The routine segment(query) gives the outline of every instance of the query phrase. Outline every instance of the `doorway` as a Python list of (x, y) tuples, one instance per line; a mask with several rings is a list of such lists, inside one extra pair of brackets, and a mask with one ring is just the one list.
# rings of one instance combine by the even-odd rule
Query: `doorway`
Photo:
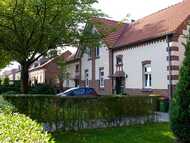
[(124, 87), (125, 83), (124, 85), (125, 81), (123, 77), (116, 77), (116, 84), (115, 82), (116, 85), (115, 86), (116, 94), (122, 94), (124, 91)]

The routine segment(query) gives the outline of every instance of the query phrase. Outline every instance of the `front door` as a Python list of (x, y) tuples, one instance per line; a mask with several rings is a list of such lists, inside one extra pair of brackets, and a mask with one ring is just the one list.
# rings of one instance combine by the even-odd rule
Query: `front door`
[(79, 85), (79, 80), (76, 79), (75, 82), (75, 87), (78, 87)]
[(116, 80), (116, 88), (115, 86), (116, 90), (116, 94), (122, 94), (123, 92), (123, 84), (124, 82), (122, 77), (117, 77)]

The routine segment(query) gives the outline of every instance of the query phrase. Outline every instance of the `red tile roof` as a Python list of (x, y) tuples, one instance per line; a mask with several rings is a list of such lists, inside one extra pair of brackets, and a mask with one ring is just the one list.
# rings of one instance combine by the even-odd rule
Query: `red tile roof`
[(117, 21), (107, 19), (103, 18), (93, 18), (93, 23), (95, 24), (97, 31), (101, 33), (102, 35), (103, 33), (103, 39), (105, 43), (106, 43), (109, 48), (110, 46), (110, 48), (114, 46), (114, 45), (120, 37), (122, 33), (127, 26), (128, 24)]
[[(121, 24), (120, 28), (118, 28), (115, 32), (111, 32), (109, 35), (104, 38), (106, 43), (109, 47), (113, 48), (114, 47), (119, 47), (137, 43), (156, 38), (163, 36), (169, 33), (176, 33), (176, 32), (181, 25), (190, 15), (190, 0), (184, 0), (184, 1), (167, 8), (159, 11), (143, 18), (136, 21), (136, 22), (128, 24)], [(101, 27), (108, 27), (112, 28), (113, 26), (118, 25), (118, 22), (104, 19), (100, 18), (97, 18), (104, 26)]]

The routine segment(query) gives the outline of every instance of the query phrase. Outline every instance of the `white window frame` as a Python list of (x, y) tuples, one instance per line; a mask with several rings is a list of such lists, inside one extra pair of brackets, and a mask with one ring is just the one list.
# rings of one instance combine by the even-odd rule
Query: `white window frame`
[(147, 64), (143, 65), (143, 85), (145, 89), (151, 89), (152, 87), (152, 69), (151, 64)]
[(104, 79), (104, 74), (105, 74), (104, 72), (104, 68), (99, 68), (99, 84), (100, 88), (104, 88), (105, 84)]
[(85, 75), (85, 87), (89, 87), (89, 70), (86, 69), (84, 73)]

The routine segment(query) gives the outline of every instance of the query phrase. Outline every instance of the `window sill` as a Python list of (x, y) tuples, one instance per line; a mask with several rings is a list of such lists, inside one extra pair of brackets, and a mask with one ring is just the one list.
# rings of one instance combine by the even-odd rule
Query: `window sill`
[(142, 92), (153, 92), (153, 89), (151, 88), (144, 88), (143, 87)]

